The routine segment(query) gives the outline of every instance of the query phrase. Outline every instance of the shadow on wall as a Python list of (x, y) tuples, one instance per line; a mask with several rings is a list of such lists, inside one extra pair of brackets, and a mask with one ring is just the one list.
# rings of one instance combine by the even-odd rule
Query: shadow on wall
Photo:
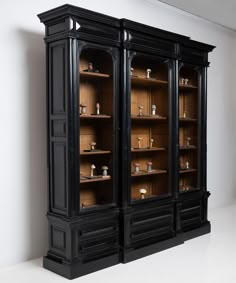
[(27, 251), (25, 251), (25, 260), (39, 257), (46, 254), (48, 238), (46, 214), (47, 208), (47, 159), (46, 136), (46, 72), (46, 58), (45, 45), (43, 39), (44, 35), (21, 29), (17, 31), (22, 41), (23, 60), (24, 64), (22, 68), (25, 78), (26, 84), (25, 88), (26, 92), (26, 100), (28, 104), (26, 108), (28, 118), (26, 122), (28, 136), (26, 138), (28, 154), (28, 168), (26, 168), (28, 174), (27, 195), (25, 213), (27, 220), (27, 224), (28, 230), (24, 232), (28, 240), (27, 245)]

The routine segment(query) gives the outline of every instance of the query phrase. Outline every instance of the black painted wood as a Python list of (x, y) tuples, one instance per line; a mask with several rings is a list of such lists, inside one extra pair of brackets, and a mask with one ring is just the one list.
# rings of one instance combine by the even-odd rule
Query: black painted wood
[[(210, 232), (210, 225), (207, 215), (208, 198), (210, 194), (207, 190), (206, 181), (206, 155), (207, 151), (206, 138), (207, 128), (206, 119), (208, 54), (215, 48), (210, 45), (194, 41), (187, 37), (148, 26), (125, 19), (118, 19), (70, 5), (64, 5), (38, 15), (40, 19), (45, 25), (45, 35), (47, 66), (47, 118), (49, 193), (48, 217), (49, 227), (49, 251), (44, 260), (44, 267), (69, 279), (78, 277), (121, 262), (125, 263), (136, 259), (183, 243), (187, 240)], [(169, 94), (169, 158), (168, 162), (169, 188), (167, 195), (153, 199), (146, 199), (141, 202), (132, 202), (130, 198), (131, 181), (130, 176), (130, 133), (131, 129), (130, 120), (130, 73), (131, 61), (138, 54), (164, 62), (168, 65)], [(79, 132), (80, 128), (79, 109), (79, 62), (81, 53), (86, 47), (107, 51), (113, 59), (113, 92), (114, 96), (113, 109), (113, 176), (113, 198), (112, 203), (84, 210), (80, 210), (79, 150), (80, 146)], [(178, 174), (179, 144), (178, 130), (179, 126), (179, 87), (180, 69), (185, 66), (191, 66), (198, 71), (199, 91), (199, 156), (199, 190), (186, 193), (179, 193), (178, 186), (179, 172)]]

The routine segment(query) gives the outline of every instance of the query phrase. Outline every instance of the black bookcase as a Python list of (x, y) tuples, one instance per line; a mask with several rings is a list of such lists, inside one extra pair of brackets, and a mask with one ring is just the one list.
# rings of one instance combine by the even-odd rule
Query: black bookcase
[(121, 20), (70, 5), (64, 5), (39, 15), (40, 20), (46, 25), (45, 35), (47, 66), (47, 106), (48, 168), (49, 192), (48, 196), (49, 248), (48, 254), (44, 258), (44, 267), (65, 277), (71, 279), (123, 262), (124, 263), (182, 243), (186, 240), (210, 232), (210, 223), (207, 218), (207, 206), (209, 194), (206, 185), (206, 109), (208, 54), (215, 47), (194, 41), (187, 37), (158, 29), (124, 19)]

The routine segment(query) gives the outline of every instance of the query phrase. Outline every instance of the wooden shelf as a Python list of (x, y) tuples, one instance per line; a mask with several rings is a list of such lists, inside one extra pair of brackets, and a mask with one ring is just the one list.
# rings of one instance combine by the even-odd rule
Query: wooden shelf
[(179, 173), (182, 174), (188, 173), (197, 172), (197, 169), (181, 169), (180, 168)]
[(111, 180), (111, 177), (110, 176), (105, 178), (100, 177), (98, 178), (88, 179), (80, 180), (80, 183), (86, 183), (99, 182)]
[(168, 81), (159, 80), (152, 78), (149, 79), (140, 77), (131, 76), (131, 82), (138, 85), (149, 86), (168, 86)]
[(193, 145), (189, 145), (191, 146), (179, 146), (179, 150), (193, 150), (197, 149), (197, 147)]
[(110, 119), (113, 117), (109, 115), (94, 115), (90, 114), (86, 115), (88, 114), (82, 114), (84, 115), (80, 115), (80, 119)]
[(146, 195), (144, 199), (138, 198), (132, 198), (132, 201), (135, 202), (143, 201), (147, 199), (160, 197), (157, 195), (147, 195), (147, 197)]
[(188, 90), (195, 89), (193, 90), (198, 89), (198, 87), (193, 85), (179, 85), (179, 89), (182, 90)]
[(134, 153), (141, 152), (150, 152), (161, 151), (165, 151), (166, 149), (167, 148), (157, 147), (154, 147), (150, 148), (145, 148), (137, 149), (139, 148), (135, 149), (137, 148), (131, 148), (131, 152), (133, 153), (134, 151)]
[(179, 117), (179, 121), (182, 122), (192, 122), (196, 123), (198, 120), (199, 119), (191, 118), (187, 118)]
[(179, 189), (179, 192), (182, 193), (186, 193), (199, 190), (200, 189), (196, 188), (190, 186), (188, 190)]
[(99, 73), (91, 72), (81, 71), (80, 74), (81, 77), (85, 77), (98, 78), (109, 78), (112, 77), (108, 74)]
[(143, 171), (142, 170), (138, 173), (136, 173), (132, 172), (131, 176), (134, 177), (144, 176), (149, 175), (166, 174), (167, 172), (167, 170), (152, 170), (151, 172)]
[(151, 116), (146, 115), (140, 116), (133, 116), (135, 115), (131, 116), (131, 120), (161, 120), (159, 121), (167, 120), (167, 117), (157, 116), (159, 115), (155, 116), (153, 116), (149, 115)]
[(80, 151), (80, 155), (98, 155), (107, 154), (111, 154), (111, 151), (105, 150), (101, 150), (99, 151), (91, 151), (93, 152), (89, 151), (91, 152), (87, 151)]

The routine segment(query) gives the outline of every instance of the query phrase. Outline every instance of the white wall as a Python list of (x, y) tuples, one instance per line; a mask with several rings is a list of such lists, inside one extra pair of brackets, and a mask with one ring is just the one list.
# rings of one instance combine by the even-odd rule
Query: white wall
[[(16, 1), (8, 0), (0, 3), (0, 17), (1, 21), (0, 30), (1, 37), (0, 52), (1, 109), (0, 114), (2, 124), (0, 144), (1, 151), (0, 180), (1, 184), (0, 215), (1, 230), (0, 237), (0, 266), (13, 264), (28, 259), (38, 257), (46, 253), (47, 247), (47, 222), (45, 217), (47, 204), (46, 157), (45, 78), (45, 52), (43, 39), (44, 33), (44, 26), (40, 24), (36, 15), (51, 8), (64, 4), (64, 0), (48, 0), (32, 1), (26, 0)], [(129, 19), (189, 36), (197, 40), (218, 46), (210, 56), (211, 66), (209, 70), (208, 123), (208, 187), (212, 194), (210, 201), (211, 207), (221, 206), (231, 202), (235, 194), (236, 175), (234, 169), (236, 135), (234, 130), (236, 97), (234, 93), (236, 86), (236, 58), (235, 54), (236, 46), (236, 36), (233, 32), (173, 8), (154, 0), (121, 0), (117, 1), (101, 0), (82, 0), (78, 1), (68, 1), (69, 3), (120, 18), (124, 17)]]

